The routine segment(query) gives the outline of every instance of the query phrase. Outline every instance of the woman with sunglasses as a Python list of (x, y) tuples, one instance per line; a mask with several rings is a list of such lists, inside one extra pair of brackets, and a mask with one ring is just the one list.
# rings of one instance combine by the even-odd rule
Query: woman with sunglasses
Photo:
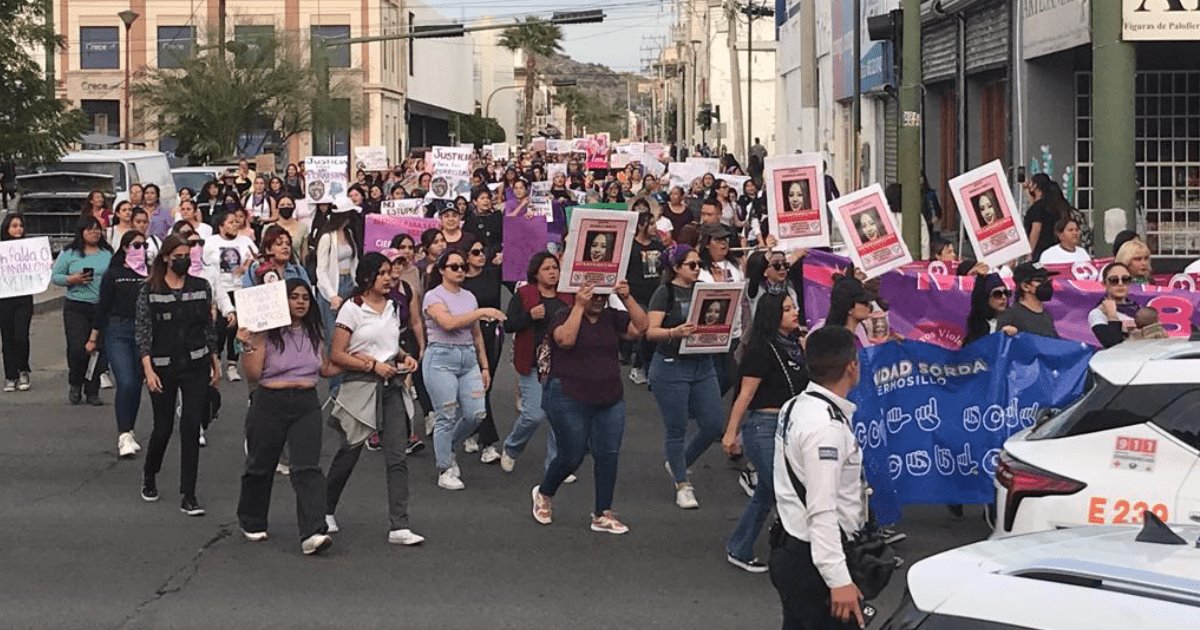
[(863, 339), (866, 334), (864, 323), (870, 320), (872, 312), (872, 297), (857, 277), (846, 276), (835, 280), (830, 297), (830, 308), (823, 326), (844, 327), (856, 336), (856, 348), (863, 350)]
[(1097, 339), (1104, 348), (1110, 348), (1124, 341), (1135, 327), (1134, 318), (1141, 306), (1129, 298), (1129, 292), (1134, 279), (1128, 267), (1118, 262), (1112, 262), (1105, 266), (1101, 275), (1105, 288), (1105, 298), (1088, 315), (1089, 325)]
[[(647, 339), (658, 344), (649, 372), (650, 385), (663, 420), (666, 467), (674, 482), (677, 506), (683, 509), (695, 509), (699, 507), (687, 470), (719, 437), (723, 428), (722, 408), (718, 380), (712, 357), (703, 354), (679, 355), (680, 341), (694, 333), (696, 327), (687, 321), (694, 286), (700, 274), (700, 256), (688, 246), (677, 244), (667, 250), (663, 285), (656, 290), (649, 303)], [(689, 418), (696, 418), (699, 431), (685, 443)]]
[(85, 347), (92, 330), (100, 295), (101, 278), (111, 263), (112, 249), (104, 238), (102, 225), (97, 218), (88, 216), (79, 220), (72, 241), (66, 245), (53, 264), (52, 281), (55, 285), (67, 288), (63, 309), (63, 318), (66, 340), (69, 390), (68, 399), (72, 405), (80, 404), (86, 395), (87, 404), (101, 407), (99, 375), (106, 370), (103, 350), (99, 353), (97, 362), (90, 376), (87, 374), (91, 355)]
[(485, 397), (491, 382), (490, 363), (480, 323), (484, 320), (504, 321), (504, 313), (495, 308), (480, 308), (474, 294), (464, 287), (469, 266), (464, 255), (457, 250), (447, 249), (435, 263), (429, 273), (428, 291), (424, 295), (422, 308), (428, 342), (422, 364), (424, 378), (435, 414), (434, 443), (439, 487), (448, 490), (460, 490), (465, 487), (454, 454), (457, 449), (487, 416)]
[(218, 385), (220, 374), (217, 339), (212, 315), (214, 303), (213, 290), (207, 281), (190, 275), (191, 255), (189, 245), (176, 234), (166, 238), (136, 302), (135, 334), (142, 367), (153, 408), (154, 426), (143, 471), (142, 498), (150, 503), (159, 499), (156, 481), (174, 425), (177, 396), (183, 398), (179, 424), (181, 459), (180, 474), (181, 511), (190, 516), (202, 516), (205, 512), (196, 497), (200, 428), (206, 412), (209, 388)]
[[(758, 304), (765, 295), (788, 295), (800, 314), (801, 330), (807, 332), (801, 299), (794, 283), (802, 282), (799, 264), (794, 265), (790, 263), (786, 254), (780, 251), (759, 251), (750, 256), (746, 264), (747, 287), (746, 292), (749, 303), (751, 320), (756, 316)], [(801, 256), (805, 253), (802, 250), (796, 253)]]
[[(500, 310), (502, 305), (501, 298), (502, 277), (500, 266), (491, 264), (484, 242), (474, 234), (466, 233), (460, 244), (459, 251), (464, 253), (467, 266), (466, 276), (461, 286), (474, 295), (479, 307)], [(489, 464), (500, 461), (499, 437), (495, 424), (490, 395), (495, 373), (491, 373), (491, 381), (486, 388), (485, 401), (486, 416), (474, 434), (465, 441), (464, 450), (468, 453), (481, 452), (480, 459), (482, 463)], [(495, 368), (499, 366), (504, 340), (504, 331), (497, 320), (486, 320), (479, 323), (489, 367)]]
[(120, 458), (133, 457), (141, 448), (136, 441), (133, 432), (140, 404), (143, 378), (136, 341), (135, 326), (137, 299), (148, 275), (145, 237), (140, 232), (128, 231), (123, 236), (119, 246), (101, 280), (100, 294), (90, 335), (85, 348), (88, 353), (95, 352), (101, 339), (115, 382), (114, 409), (118, 431), (117, 450)]
[[(963, 344), (965, 346), (998, 330), (997, 321), (999, 315), (1007, 310), (1012, 293), (1008, 288), (999, 274), (988, 272), (986, 265), (974, 267), (974, 271), (977, 275), (971, 297), (971, 306), (967, 320), (967, 329)], [(1004, 331), (1010, 334), (1016, 334), (1016, 329), (1010, 326)]]

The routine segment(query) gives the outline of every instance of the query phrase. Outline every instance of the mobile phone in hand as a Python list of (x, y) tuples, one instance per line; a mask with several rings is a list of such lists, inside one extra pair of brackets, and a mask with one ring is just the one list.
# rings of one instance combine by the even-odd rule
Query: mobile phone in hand
[(94, 268), (90, 267), (86, 267), (81, 270), (84, 275), (90, 276), (94, 276)]

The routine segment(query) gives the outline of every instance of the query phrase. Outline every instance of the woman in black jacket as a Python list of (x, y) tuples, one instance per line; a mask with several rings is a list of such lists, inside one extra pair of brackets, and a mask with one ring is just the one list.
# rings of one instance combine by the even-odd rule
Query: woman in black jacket
[(1012, 293), (998, 274), (988, 273), (985, 267), (977, 267), (977, 276), (971, 297), (971, 307), (968, 315), (966, 335), (963, 342), (963, 346), (997, 331), (997, 317), (1008, 308)]
[[(479, 307), (501, 309), (501, 295), (502, 279), (500, 266), (492, 264), (485, 245), (479, 237), (466, 232), (458, 247), (466, 262), (466, 274), (462, 287), (474, 295)], [(466, 440), (464, 450), (469, 453), (481, 450), (481, 462), (487, 464), (495, 463), (500, 460), (499, 437), (495, 424), (490, 397), (491, 383), (488, 384), (485, 395), (486, 416), (479, 426), (475, 434)], [(479, 321), (489, 366), (494, 370), (499, 366), (504, 337), (500, 321)]]

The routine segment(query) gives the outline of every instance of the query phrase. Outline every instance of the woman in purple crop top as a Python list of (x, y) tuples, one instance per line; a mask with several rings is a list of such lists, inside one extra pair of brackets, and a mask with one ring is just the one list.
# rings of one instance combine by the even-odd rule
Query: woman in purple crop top
[(297, 516), (302, 552), (308, 556), (325, 550), (333, 543), (326, 530), (325, 513), (326, 482), (319, 465), (322, 431), (321, 404), (316, 390), (317, 380), (337, 374), (340, 370), (331, 363), (325, 353), (320, 310), (314, 307), (311, 288), (303, 279), (286, 279), (291, 319), (291, 326), (258, 333), (239, 332), (246, 348), (242, 355), (243, 367), (249, 380), (257, 383), (246, 418), (246, 445), (248, 453), (237, 511), (244, 537), (251, 542), (266, 540), (269, 508), (275, 469), (285, 444), (289, 445), (292, 485), (296, 494)]

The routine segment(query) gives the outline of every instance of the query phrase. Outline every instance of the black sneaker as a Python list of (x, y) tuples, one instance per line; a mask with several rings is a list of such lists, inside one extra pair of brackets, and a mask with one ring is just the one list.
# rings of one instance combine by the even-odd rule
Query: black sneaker
[(91, 406), (103, 406), (105, 402), (103, 402), (98, 394), (89, 394), (86, 398), (86, 403)]
[(81, 386), (70, 386), (68, 397), (70, 404), (75, 405), (81, 404), (83, 398)]
[(749, 560), (742, 560), (732, 555), (727, 553), (727, 561), (731, 564), (749, 573), (757, 574), (766, 573), (768, 570), (768, 566), (756, 558)]
[(182, 512), (189, 516), (201, 516), (205, 515), (205, 511), (203, 507), (201, 507), (195, 497), (185, 495), (182, 499), (180, 507), (181, 511)]
[(412, 455), (421, 451), (425, 448), (425, 443), (414, 435), (409, 437), (405, 450), (407, 455)]
[(155, 479), (151, 476), (144, 476), (141, 494), (144, 501), (151, 502), (159, 501), (159, 494), (156, 485)]

